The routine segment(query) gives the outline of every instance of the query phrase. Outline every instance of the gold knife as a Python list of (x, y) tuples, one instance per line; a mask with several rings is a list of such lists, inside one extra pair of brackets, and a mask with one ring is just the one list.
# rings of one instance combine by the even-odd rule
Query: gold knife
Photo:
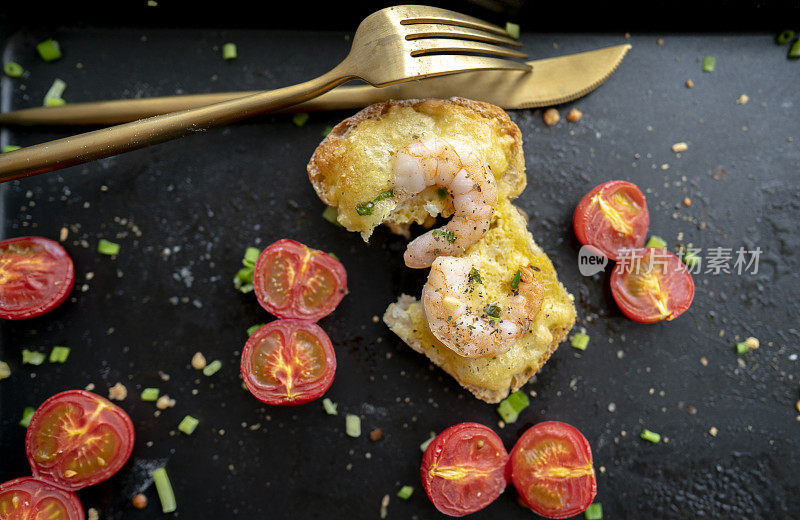
[[(381, 88), (369, 86), (341, 86), (319, 97), (286, 110), (290, 112), (355, 109), (388, 99), (464, 97), (491, 103), (506, 109), (522, 109), (556, 105), (577, 99), (597, 88), (616, 70), (632, 45), (624, 44), (566, 56), (529, 61), (533, 69), (529, 72), (507, 71), (491, 71), (471, 72), (438, 77)], [(0, 114), (0, 125), (109, 125), (133, 121), (148, 117), (212, 104), (230, 99), (251, 95), (256, 91), (171, 96), (68, 104), (57, 107), (37, 107)]]

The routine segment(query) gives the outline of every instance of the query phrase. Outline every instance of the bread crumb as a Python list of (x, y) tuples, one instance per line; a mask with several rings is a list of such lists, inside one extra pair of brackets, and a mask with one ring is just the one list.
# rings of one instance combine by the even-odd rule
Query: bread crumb
[(206, 365), (206, 359), (201, 352), (196, 352), (193, 356), (191, 360), (191, 365), (194, 369), (198, 370), (202, 370)]
[(137, 509), (143, 509), (147, 507), (148, 501), (146, 496), (140, 493), (134, 496), (132, 500), (132, 505)]
[(543, 120), (548, 126), (552, 126), (556, 124), (560, 119), (560, 115), (558, 111), (554, 108), (548, 108), (543, 114)]
[(797, 408), (798, 413), (800, 413), (800, 400), (798, 400), (795, 404), (796, 410)]
[(380, 513), (380, 517), (381, 519), (385, 519), (387, 517), (388, 513), (388, 507), (390, 500), (389, 494), (385, 494), (387, 495), (384, 495), (381, 502)]
[(369, 436), (372, 441), (376, 441), (380, 440), (383, 436), (383, 432), (380, 428), (376, 428), (370, 432)]
[(708, 361), (706, 357), (704, 357), (704, 356), (700, 358), (700, 362), (703, 366), (707, 366), (708, 365)]
[(683, 205), (687, 207), (690, 207), (692, 203), (691, 199), (689, 197), (685, 197), (683, 201)]
[(742, 105), (747, 104), (747, 103), (749, 100), (749, 96), (745, 94), (741, 94), (739, 98), (737, 99), (736, 104)]
[(174, 407), (176, 403), (176, 401), (165, 394), (158, 398), (156, 402), (156, 406), (158, 410), (163, 410)]
[(663, 46), (664, 43), (664, 39), (662, 38), (658, 38), (656, 42), (658, 46)]
[(99, 513), (97, 509), (93, 508), (89, 508), (87, 512), (87, 520), (99, 520)]
[(692, 80), (691, 79), (687, 79), (685, 83), (685, 86), (688, 88), (693, 88), (694, 84)]
[(66, 241), (68, 237), (69, 231), (67, 227), (62, 227), (60, 231), (59, 240), (62, 242)]
[(108, 393), (109, 399), (121, 401), (127, 398), (127, 389), (121, 382), (117, 382), (115, 385), (110, 388)]
[(682, 152), (687, 150), (689, 145), (685, 142), (680, 142), (672, 145), (672, 151), (676, 153)]
[(747, 337), (744, 342), (747, 347), (751, 350), (754, 350), (759, 348), (760, 344), (759, 340), (757, 338), (753, 337)]
[(709, 430), (709, 434), (712, 436), (716, 437), (718, 433), (718, 429), (717, 428), (712, 426)]
[(580, 120), (582, 116), (583, 115), (581, 111), (576, 109), (572, 109), (567, 115), (566, 117), (568, 121), (572, 122), (576, 122)]

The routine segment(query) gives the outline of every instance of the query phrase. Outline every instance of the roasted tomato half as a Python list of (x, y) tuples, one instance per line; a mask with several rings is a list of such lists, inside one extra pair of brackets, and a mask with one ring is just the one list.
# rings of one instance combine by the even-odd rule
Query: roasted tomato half
[(241, 372), (245, 385), (254, 396), (264, 403), (274, 405), (300, 405), (316, 399), (326, 392), (333, 382), (336, 366), (336, 358), (330, 339), (322, 329), (314, 323), (302, 320), (278, 319), (265, 325), (250, 336), (243, 350), (241, 361)]
[(641, 248), (628, 252), (616, 265), (611, 276), (611, 288), (613, 297), (619, 307), (626, 316), (635, 321), (642, 323), (652, 323), (664, 320), (671, 320), (679, 316), (690, 307), (694, 294), (694, 282), (685, 264), (672, 253), (664, 249), (648, 248)]
[(22, 477), (0, 484), (0, 519), (5, 520), (84, 520), (83, 508), (78, 498), (74, 493), (60, 489), (34, 477)]
[(74, 284), (74, 267), (71, 259), (63, 248), (57, 242), (41, 237), (22, 237), (0, 241), (0, 319), (15, 320), (33, 318), (44, 314), (59, 306), (68, 296)]
[(579, 431), (570, 425), (559, 422), (545, 422), (536, 425), (527, 430), (517, 442), (510, 453), (510, 472), (512, 481), (524, 503), (536, 513), (547, 518), (562, 519), (574, 516), (585, 510), (592, 502), (596, 494), (596, 480), (589, 443)]
[(316, 321), (332, 312), (340, 302), (347, 291), (347, 282), (345, 269), (340, 262), (322, 251), (311, 249), (300, 243), (286, 238), (274, 243), (262, 251), (256, 263), (253, 280), (255, 293), (261, 306), (274, 315), (283, 318), (290, 318)]
[(573, 219), (574, 232), (581, 244), (594, 246), (610, 259), (616, 261), (625, 249), (641, 248), (644, 244), (649, 224), (649, 214), (644, 195), (638, 187), (630, 182), (617, 180), (608, 182), (597, 186), (582, 198), (575, 211)]
[(127, 414), (119, 407), (104, 398), (92, 393), (80, 390), (71, 390), (54, 395), (43, 403), (32, 416), (26, 435), (26, 451), (34, 476), (53, 483), (63, 489), (77, 490), (102, 481), (114, 475), (127, 461), (132, 451), (134, 438), (133, 424)]
[(508, 459), (508, 455), (500, 438), (489, 428), (481, 424), (465, 422), (452, 426), (441, 433), (431, 442), (424, 454), (420, 471), (423, 485), (430, 500), (439, 511), (450, 516), (463, 516), (484, 509), (501, 494), (507, 485), (505, 470)]

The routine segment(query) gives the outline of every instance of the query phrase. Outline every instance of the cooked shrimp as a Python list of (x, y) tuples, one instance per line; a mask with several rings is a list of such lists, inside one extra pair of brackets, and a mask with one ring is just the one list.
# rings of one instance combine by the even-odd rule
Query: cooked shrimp
[(431, 185), (446, 188), (453, 200), (454, 216), (445, 226), (428, 232), (412, 241), (408, 246), (404, 256), (406, 266), (413, 268), (428, 268), (437, 256), (459, 256), (487, 231), (497, 204), (498, 192), (494, 177), (489, 167), (473, 147), (463, 142), (452, 139), (430, 137), (411, 144), (398, 153), (394, 166), (394, 196), (400, 200), (412, 197)]
[(447, 257), (438, 257), (434, 261), (422, 294), (422, 308), (429, 328), (437, 339), (461, 356), (472, 358), (501, 354), (509, 349), (522, 334), (526, 332), (541, 308), (543, 297), (543, 286), (535, 278), (532, 269), (526, 267), (520, 268), (520, 277), (515, 289), (508, 287), (509, 294), (505, 301), (488, 302), (480, 277), (480, 272), (469, 258)]

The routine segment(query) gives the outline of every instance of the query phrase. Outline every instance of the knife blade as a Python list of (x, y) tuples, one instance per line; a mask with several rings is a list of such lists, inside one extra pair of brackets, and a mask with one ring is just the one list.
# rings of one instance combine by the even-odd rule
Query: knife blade
[[(299, 112), (356, 109), (378, 102), (390, 99), (463, 97), (488, 102), (506, 109), (521, 109), (551, 106), (571, 101), (589, 93), (605, 82), (618, 67), (632, 45), (624, 44), (565, 56), (529, 61), (533, 68), (531, 72), (508, 71), (490, 71), (470, 72), (438, 77), (381, 88), (376, 88), (369, 85), (341, 86), (317, 98), (290, 108), (285, 112)], [(162, 114), (203, 106), (256, 93), (252, 91), (141, 98), (68, 104), (57, 107), (37, 107), (0, 114), (0, 125), (106, 125), (122, 123)]]

